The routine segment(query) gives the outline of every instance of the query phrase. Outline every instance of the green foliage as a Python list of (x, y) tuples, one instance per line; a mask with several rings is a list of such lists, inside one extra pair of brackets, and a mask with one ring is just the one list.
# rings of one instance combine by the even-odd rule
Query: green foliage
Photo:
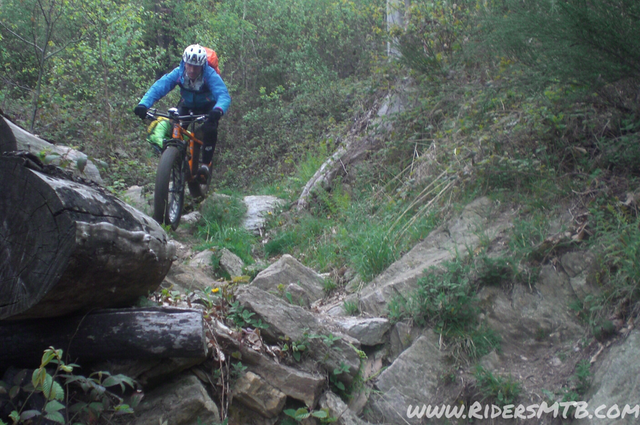
[(292, 356), (296, 361), (300, 361), (304, 353), (307, 349), (309, 344), (309, 337), (305, 334), (300, 340), (296, 341), (291, 340), (286, 337), (287, 342), (282, 346), (282, 351), (286, 352), (290, 351)]
[(350, 367), (343, 362), (329, 374), (329, 379), (330, 383), (334, 389), (338, 394), (344, 394), (347, 390), (344, 384), (338, 379), (339, 375), (345, 373), (349, 373)]
[[(331, 417), (327, 408), (316, 410), (309, 411), (308, 408), (301, 408), (297, 409), (285, 409), (283, 412), (295, 421), (294, 423), (301, 423), (305, 420), (311, 417), (314, 418), (319, 419), (321, 424), (336, 422), (338, 418)], [(288, 422), (283, 422), (284, 424)]]
[(474, 12), (475, 1), (463, 1), (451, 3), (445, 1), (423, 2), (412, 2), (407, 14), (408, 22), (404, 30), (398, 27), (392, 28), (391, 33), (397, 37), (398, 48), (402, 56), (400, 60), (409, 67), (419, 72), (434, 76), (444, 76), (447, 70), (457, 61), (456, 54), (463, 48), (464, 38), (470, 31), (470, 25), (474, 22), (471, 18)]
[(214, 247), (227, 249), (242, 259), (245, 264), (253, 264), (252, 248), (256, 241), (255, 236), (250, 232), (240, 225), (234, 225), (228, 224), (229, 219), (234, 219), (231, 217), (217, 218), (213, 212), (209, 210), (203, 216), (204, 226), (199, 226), (196, 235), (204, 240), (202, 248), (209, 248)]
[(232, 320), (238, 327), (247, 327), (249, 326), (260, 329), (265, 329), (269, 326), (263, 323), (260, 319), (256, 319), (252, 317), (256, 314), (245, 309), (239, 303), (239, 301), (235, 301), (230, 304), (229, 313), (228, 318)]
[(484, 400), (490, 400), (494, 403), (500, 406), (504, 406), (510, 404), (514, 404), (522, 390), (521, 384), (510, 376), (506, 378), (495, 375), (481, 366), (477, 366), (474, 375), (476, 379), (476, 386), (480, 392), (484, 395)]
[[(101, 416), (131, 414), (141, 399), (141, 394), (134, 394), (128, 403), (109, 388), (118, 386), (123, 393), (126, 385), (134, 389), (137, 384), (130, 378), (121, 374), (112, 375), (108, 372), (94, 372), (87, 377), (73, 374), (73, 369), (80, 366), (73, 364), (66, 364), (62, 358), (62, 350), (51, 347), (44, 351), (39, 368), (34, 370), (29, 381), (27, 369), (23, 370), (15, 376), (12, 383), (0, 382), (4, 392), (9, 395), (8, 404), (14, 409), (9, 416), (13, 424), (27, 424), (36, 421), (47, 420), (59, 424), (76, 423), (83, 421), (97, 421)], [(32, 405), (26, 402), (36, 394), (41, 395), (44, 401), (41, 407), (25, 410)], [(82, 393), (71, 390), (78, 387)]]
[(571, 0), (560, 2), (546, 0), (533, 2), (504, 1), (488, 12), (484, 27), (492, 49), (511, 56), (548, 79), (558, 78), (564, 81), (596, 86), (629, 78), (640, 79), (640, 41), (634, 36), (640, 32), (640, 6), (633, 0)]
[(599, 268), (594, 276), (590, 276), (590, 283), (596, 288), (596, 292), (585, 297), (582, 304), (574, 306), (576, 310), (591, 328), (594, 335), (601, 341), (615, 334), (615, 328), (609, 319), (614, 310), (622, 320), (627, 320), (634, 306), (640, 301), (640, 290), (638, 286), (640, 279), (640, 220), (636, 212), (621, 205), (617, 199), (602, 197), (593, 203), (590, 209), (590, 215), (593, 224), (594, 236), (591, 240), (590, 246), (593, 251), (600, 253)]
[(434, 325), (438, 331), (447, 331), (451, 329), (464, 329), (475, 323), (478, 310), (474, 289), (469, 282), (470, 266), (459, 261), (454, 261), (443, 264), (442, 269), (434, 266), (427, 269), (417, 283), (418, 289), (407, 298), (395, 298), (391, 303), (389, 316), (393, 320), (399, 320), (407, 316), (411, 317), (418, 325)]
[(582, 360), (576, 364), (576, 368), (575, 373), (573, 376), (573, 387), (577, 393), (581, 396), (585, 395), (590, 387), (592, 378), (592, 373), (590, 369), (591, 365), (588, 360)]
[(343, 304), (342, 308), (347, 315), (354, 316), (358, 315), (360, 311), (359, 310), (358, 302), (356, 301), (346, 300)]

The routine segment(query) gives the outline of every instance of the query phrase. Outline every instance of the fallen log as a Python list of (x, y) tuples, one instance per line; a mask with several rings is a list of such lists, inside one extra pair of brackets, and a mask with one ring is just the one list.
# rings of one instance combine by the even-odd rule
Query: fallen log
[(0, 154), (9, 151), (13, 151), (17, 150), (17, 144), (16, 139), (9, 125), (5, 119), (0, 115)]
[[(175, 255), (175, 247), (162, 228), (154, 220), (128, 205), (101, 187), (67, 179), (68, 175), (56, 167), (43, 165), (33, 155), (13, 156), (6, 154), (0, 157), (0, 180), (3, 186), (0, 194), (0, 320), (55, 317), (98, 308), (115, 308), (132, 306), (140, 298), (157, 289), (167, 273)], [(47, 170), (51, 172), (64, 175), (45, 174)]]
[(81, 366), (94, 361), (122, 359), (195, 358), (206, 359), (207, 351), (203, 313), (198, 310), (171, 308), (134, 308), (130, 309), (109, 309), (92, 312), (85, 315), (77, 315), (51, 319), (34, 319), (19, 321), (0, 321), (0, 370), (6, 369), (9, 365), (17, 367), (38, 367), (43, 351), (50, 346), (63, 350), (64, 358)]

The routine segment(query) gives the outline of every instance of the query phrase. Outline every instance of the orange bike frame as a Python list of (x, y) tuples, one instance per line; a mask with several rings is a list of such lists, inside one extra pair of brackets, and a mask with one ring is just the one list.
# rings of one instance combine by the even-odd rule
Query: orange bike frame
[(184, 140), (184, 136), (187, 136), (188, 140), (188, 152), (189, 174), (189, 180), (192, 180), (195, 176), (197, 170), (195, 170), (196, 164), (193, 163), (195, 143), (203, 146), (203, 142), (196, 138), (192, 132), (185, 129), (177, 123), (173, 123), (172, 137), (173, 139)]

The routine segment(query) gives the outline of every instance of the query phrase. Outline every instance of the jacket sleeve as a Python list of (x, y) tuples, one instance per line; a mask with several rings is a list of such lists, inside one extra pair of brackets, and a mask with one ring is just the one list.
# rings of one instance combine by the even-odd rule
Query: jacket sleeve
[(221, 108), (225, 115), (231, 103), (231, 98), (229, 94), (226, 86), (221, 77), (217, 74), (213, 68), (206, 66), (205, 69), (207, 79), (210, 92), (210, 94), (216, 99), (216, 103), (213, 108)]
[(140, 101), (139, 103), (149, 108), (156, 102), (169, 93), (177, 84), (180, 77), (179, 67), (160, 78), (153, 84)]

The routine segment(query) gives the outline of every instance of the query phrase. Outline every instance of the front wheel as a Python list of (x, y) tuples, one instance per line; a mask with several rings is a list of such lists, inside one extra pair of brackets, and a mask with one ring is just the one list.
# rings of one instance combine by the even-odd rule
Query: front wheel
[(154, 212), (153, 217), (158, 223), (168, 225), (174, 230), (178, 227), (182, 212), (184, 200), (185, 178), (185, 164), (184, 157), (176, 146), (168, 146), (161, 156), (157, 171), (154, 198)]

